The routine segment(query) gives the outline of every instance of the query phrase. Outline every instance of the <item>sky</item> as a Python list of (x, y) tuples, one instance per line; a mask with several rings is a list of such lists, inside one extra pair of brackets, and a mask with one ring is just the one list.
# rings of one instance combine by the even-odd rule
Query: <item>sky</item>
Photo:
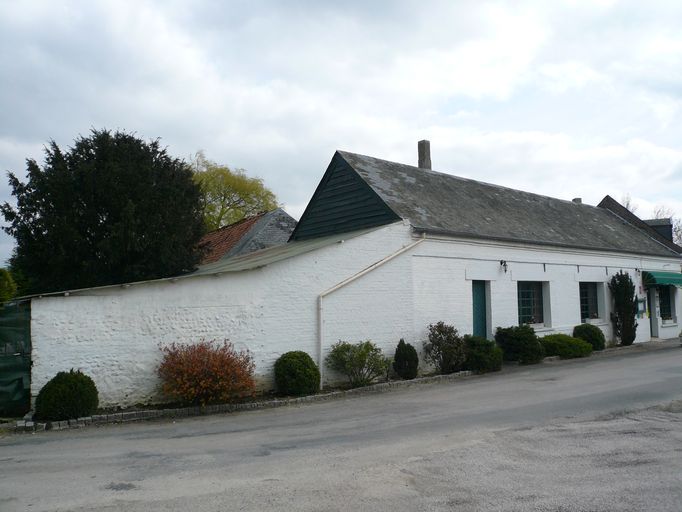
[[(682, 217), (682, 2), (554, 1), (523, 2), (449, 1), (166, 1), (0, 1), (0, 202), (12, 201), (5, 171), (24, 176), (27, 157), (43, 163), (43, 146), (52, 139), (64, 149), (93, 128), (121, 129), (145, 139), (160, 139), (172, 156), (187, 158), (202, 149), (207, 158), (262, 178), (290, 214), (299, 218), (336, 149), (417, 165), (417, 140), (429, 139), (434, 170), (565, 199), (578, 197), (595, 206), (607, 193), (619, 201), (629, 194), (641, 218), (651, 217), (656, 205), (665, 205)], [(10, 255), (14, 240), (0, 234), (0, 262)]]

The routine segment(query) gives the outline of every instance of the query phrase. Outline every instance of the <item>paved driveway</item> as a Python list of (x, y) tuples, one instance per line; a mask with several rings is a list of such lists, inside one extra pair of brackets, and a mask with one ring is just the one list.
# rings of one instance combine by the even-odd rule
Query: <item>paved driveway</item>
[(671, 345), (662, 349), (544, 365), (445, 384), (427, 385), (389, 393), (281, 409), (180, 420), (174, 423), (143, 423), (28, 435), (11, 435), (0, 439), (0, 511), (53, 510), (209, 511), (246, 510), (540, 510), (545, 511), (682, 510), (682, 409), (677, 402), (663, 409), (650, 407), (682, 399), (682, 349)]

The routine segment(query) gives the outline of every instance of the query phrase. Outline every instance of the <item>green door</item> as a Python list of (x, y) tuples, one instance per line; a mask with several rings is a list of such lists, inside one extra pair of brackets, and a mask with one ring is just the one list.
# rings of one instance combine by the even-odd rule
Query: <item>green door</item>
[(486, 298), (485, 281), (473, 280), (472, 285), (473, 311), (473, 335), (476, 336), (487, 337)]

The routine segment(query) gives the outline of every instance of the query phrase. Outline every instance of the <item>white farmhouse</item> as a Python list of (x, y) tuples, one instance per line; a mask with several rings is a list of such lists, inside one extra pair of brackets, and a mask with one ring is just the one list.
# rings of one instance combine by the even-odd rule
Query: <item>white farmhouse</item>
[[(271, 386), (273, 363), (284, 351), (305, 350), (324, 368), (323, 361), (331, 345), (339, 340), (373, 340), (390, 356), (400, 337), (420, 348), (429, 324), (443, 320), (462, 332), (492, 337), (496, 327), (530, 323), (540, 335), (558, 332), (571, 333), (574, 326), (585, 321), (598, 325), (611, 339), (609, 279), (622, 269), (633, 277), (641, 303), (636, 342), (678, 336), (682, 305), (676, 285), (682, 283), (682, 249), (660, 233), (607, 196), (598, 207), (528, 193), (432, 171), (425, 152), (418, 167), (337, 151), (288, 243), (240, 256), (218, 259), (191, 274), (174, 278), (50, 294), (31, 299), (32, 395), (58, 371), (77, 367), (95, 378), (102, 405), (127, 405), (158, 400), (155, 369), (160, 360), (159, 344), (207, 339), (227, 339), (253, 353), (261, 386)], [(323, 378), (328, 383), (333, 377), (324, 371)]]

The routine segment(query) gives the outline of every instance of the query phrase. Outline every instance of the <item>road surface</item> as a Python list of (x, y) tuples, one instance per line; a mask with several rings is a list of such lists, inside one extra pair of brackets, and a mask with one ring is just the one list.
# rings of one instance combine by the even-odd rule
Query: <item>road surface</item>
[(349, 510), (396, 511), (430, 510), (503, 511), (682, 511), (682, 401), (682, 349), (669, 343), (659, 350), (633, 351), (580, 360), (516, 368), (497, 374), (303, 406), (160, 422), (148, 422), (33, 434), (12, 434), (0, 438), (0, 511), (176, 511)]

